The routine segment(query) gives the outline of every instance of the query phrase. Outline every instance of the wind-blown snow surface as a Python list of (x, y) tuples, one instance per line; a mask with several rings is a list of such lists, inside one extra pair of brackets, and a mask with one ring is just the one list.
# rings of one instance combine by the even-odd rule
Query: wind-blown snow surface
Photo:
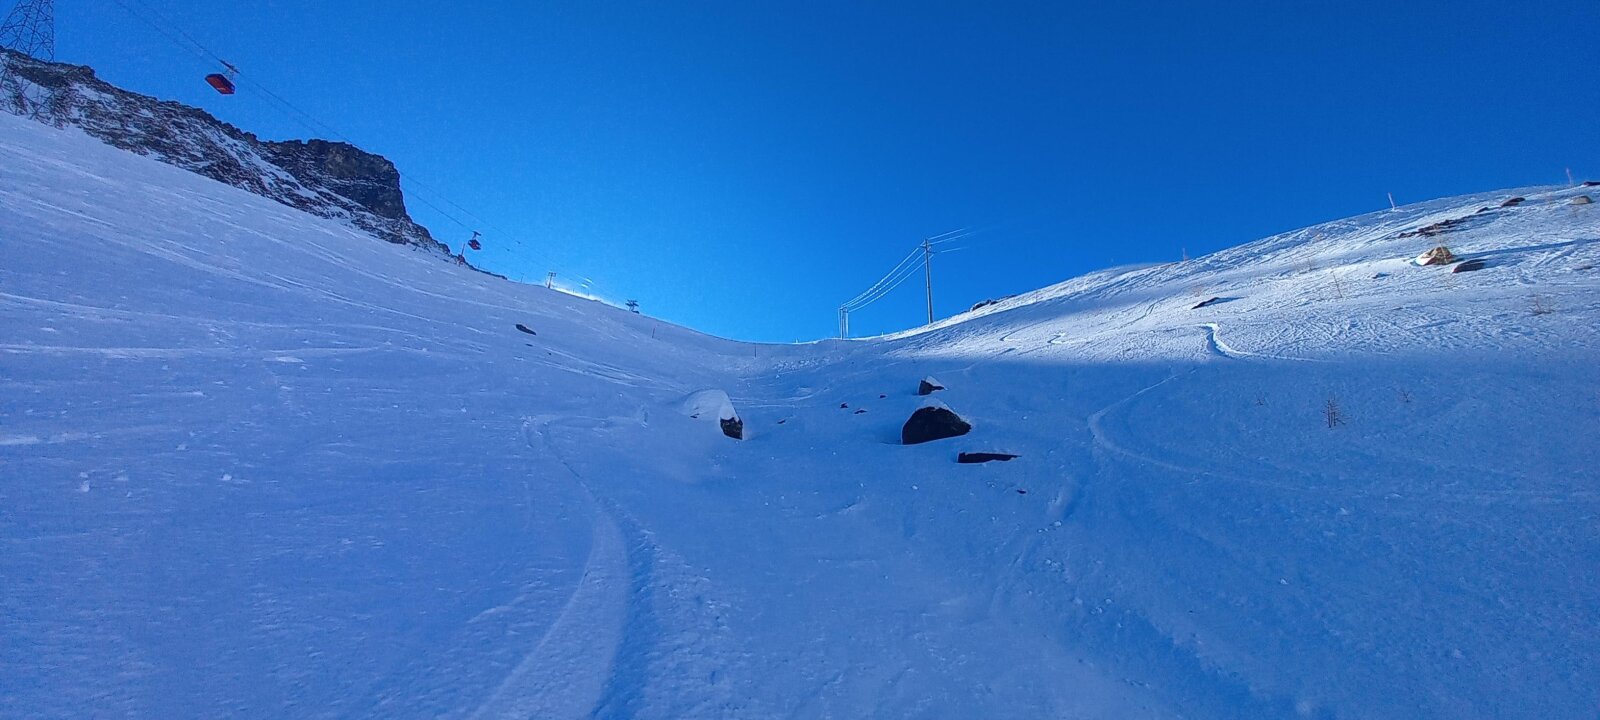
[[(0, 717), (955, 717), (1592, 717), (1600, 700), (1600, 559), (1599, 209), (1562, 204), (1578, 190), (1535, 188), (1521, 207), (1491, 210), (1442, 240), (1491, 267), (1464, 275), (1404, 263), (1432, 242), (1395, 233), (1497, 205), (1508, 193), (1436, 201), (1287, 234), (1189, 262), (1090, 275), (901, 337), (774, 347), (718, 340), (608, 307), (438, 264), (338, 225), (88, 139), (0, 115), (0, 674)], [(894, 444), (928, 374), (950, 385), (937, 396), (976, 425), (972, 435), (907, 448)], [(694, 391), (726, 389), (747, 427), (743, 443), (678, 411)], [(1019, 452), (1010, 463), (955, 465), (960, 450)], [(1326, 426), (1330, 399), (1344, 424)]]

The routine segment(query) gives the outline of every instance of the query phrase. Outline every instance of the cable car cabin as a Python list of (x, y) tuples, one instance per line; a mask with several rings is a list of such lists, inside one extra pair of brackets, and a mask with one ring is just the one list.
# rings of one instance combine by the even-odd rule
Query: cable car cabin
[(206, 82), (222, 95), (234, 95), (236, 90), (234, 84), (229, 78), (222, 74), (218, 73), (213, 73), (205, 77)]
[(469, 240), (469, 247), (473, 250), (481, 250), (482, 246), (480, 242), (476, 239)]

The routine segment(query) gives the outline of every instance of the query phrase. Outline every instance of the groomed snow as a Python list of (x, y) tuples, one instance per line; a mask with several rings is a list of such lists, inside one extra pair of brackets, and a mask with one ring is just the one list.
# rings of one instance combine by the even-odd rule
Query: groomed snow
[[(0, 640), (0, 717), (634, 717), (1152, 717), (1591, 717), (1600, 699), (1600, 401), (1594, 378), (1600, 363), (1600, 208), (1568, 204), (1578, 189), (1536, 188), (1440, 200), (1296, 231), (1187, 262), (1098, 272), (894, 337), (780, 347), (725, 341), (545, 289), (491, 279), (98, 142), (0, 114)], [(921, 376), (951, 381), (939, 397), (975, 423), (972, 435), (904, 448), (897, 441)], [(687, 396), (723, 388), (752, 434), (734, 442), (679, 411)], [(1437, 238), (1394, 236), (1513, 196), (1529, 198)], [(1438, 241), (1490, 267), (1462, 275), (1408, 261)], [(956, 465), (956, 453), (1000, 447), (1023, 456), (1006, 464)]]

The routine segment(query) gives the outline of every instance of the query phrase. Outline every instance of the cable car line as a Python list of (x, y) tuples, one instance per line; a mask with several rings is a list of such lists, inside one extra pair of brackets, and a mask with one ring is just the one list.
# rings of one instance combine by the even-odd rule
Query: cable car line
[[(207, 75), (205, 81), (224, 95), (232, 95), (240, 89), (233, 79), (245, 73), (192, 36), (160, 13), (139, 0), (112, 0), (120, 7), (176, 45), (182, 47), (209, 61), (221, 65), (226, 72)], [(468, 231), (476, 231), (481, 227), (504, 237), (514, 237), (448, 197), (444, 192), (410, 174), (403, 177), (403, 182), (412, 187), (410, 196), (451, 222)], [(285, 99), (260, 82), (253, 80), (244, 84), (244, 89), (253, 89), (278, 105), (283, 112), (314, 133), (354, 145), (348, 136)], [(428, 199), (430, 195), (441, 203), (478, 222), (476, 228)], [(548, 261), (545, 257), (526, 258), (524, 249), (523, 260)], [(514, 241), (519, 248), (524, 247), (519, 238)]]

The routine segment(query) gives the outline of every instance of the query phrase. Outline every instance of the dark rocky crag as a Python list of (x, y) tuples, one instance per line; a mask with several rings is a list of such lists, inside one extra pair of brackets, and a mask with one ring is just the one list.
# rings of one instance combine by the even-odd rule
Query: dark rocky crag
[[(41, 119), (58, 126), (73, 126), (102, 141), (276, 201), (320, 217), (341, 219), (388, 242), (406, 245), (466, 264), (408, 215), (396, 166), (385, 158), (346, 143), (322, 140), (267, 142), (196, 108), (127, 91), (100, 80), (91, 68), (41, 61), (0, 47), (0, 59), (22, 82), (48, 89), (53, 96)], [(13, 97), (0, 97), (0, 108), (14, 112), (18, 104)]]

